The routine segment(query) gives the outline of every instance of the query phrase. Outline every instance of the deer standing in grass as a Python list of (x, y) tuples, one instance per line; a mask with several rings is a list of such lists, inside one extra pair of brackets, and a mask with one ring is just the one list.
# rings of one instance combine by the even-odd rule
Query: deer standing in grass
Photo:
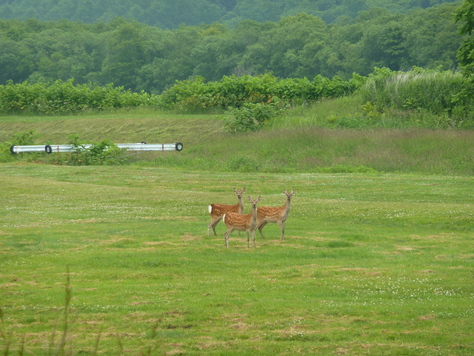
[(217, 236), (215, 228), (216, 226), (222, 218), (225, 213), (231, 212), (243, 214), (244, 210), (244, 205), (242, 200), (242, 196), (245, 191), (245, 187), (240, 191), (235, 188), (234, 187), (234, 191), (237, 195), (238, 203), (234, 205), (216, 204), (210, 204), (208, 208), (209, 208), (209, 213), (211, 217), (211, 222), (208, 226), (208, 238), (210, 235), (210, 229), (212, 228), (215, 236)]
[(288, 193), (285, 189), (284, 193), (287, 198), (285, 205), (278, 207), (259, 207), (257, 215), (258, 219), (257, 227), (262, 237), (265, 238), (262, 231), (265, 226), (269, 223), (278, 223), (280, 227), (282, 235), (281, 236), (281, 240), (284, 240), (284, 233), (285, 223), (288, 217), (292, 195), (296, 193), (295, 191)]
[(228, 249), (229, 244), (228, 242), (230, 234), (235, 230), (242, 231), (246, 231), (247, 239), (247, 245), (249, 249), (250, 232), (252, 235), (254, 247), (256, 249), (255, 236), (257, 225), (257, 204), (261, 199), (260, 195), (255, 201), (249, 197), (249, 200), (252, 204), (252, 209), (251, 213), (247, 214), (240, 214), (231, 212), (227, 213), (223, 216), (223, 223), (227, 226), (227, 230), (224, 235), (225, 239), (225, 244)]

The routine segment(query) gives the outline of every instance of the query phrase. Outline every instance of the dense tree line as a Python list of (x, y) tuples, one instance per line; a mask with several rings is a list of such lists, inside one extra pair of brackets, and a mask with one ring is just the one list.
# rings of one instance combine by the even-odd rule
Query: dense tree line
[[(170, 30), (118, 17), (109, 22), (86, 23), (66, 20), (45, 22), (33, 19), (25, 20), (0, 20), (0, 85), (11, 81), (15, 83), (74, 79), (76, 84), (115, 85), (136, 91), (159, 93), (173, 85), (176, 81), (202, 77), (209, 81), (216, 81), (225, 76), (258, 75), (270, 73), (279, 78), (313, 78), (318, 75), (330, 78), (338, 76), (347, 81), (355, 73), (365, 76), (372, 72), (374, 67), (386, 67), (392, 70), (408, 70), (414, 66), (428, 68), (453, 69), (457, 67), (456, 53), (462, 42), (453, 15), (461, 3), (456, 2), (415, 10), (402, 14), (379, 8), (361, 12), (354, 20), (347, 16), (329, 25), (320, 18), (306, 13), (300, 13), (282, 18), (275, 22), (241, 21), (233, 27), (217, 23), (195, 26), (184, 26)], [(229, 1), (213, 1), (214, 5), (225, 6)], [(320, 4), (324, 2), (298, 1), (302, 4)], [(59, 6), (70, 2), (50, 0)], [(27, 4), (26, 0), (13, 3)], [(342, 5), (350, 2), (337, 1)]]
[(438, 4), (454, 2), (455, 0), (340, 0), (335, 1), (321, 0), (175, 0), (143, 0), (139, 1), (125, 0), (103, 0), (99, 1), (87, 0), (0, 0), (0, 19), (24, 19), (35, 18), (41, 21), (56, 21), (62, 19), (92, 23), (99, 21), (108, 22), (116, 17), (121, 17), (154, 26), (170, 29), (177, 28), (182, 24), (193, 25), (209, 24), (215, 22), (219, 22), (231, 26), (248, 19), (260, 22), (270, 21), (275, 22), (282, 18), (304, 12), (321, 18), (327, 23), (331, 23), (343, 17), (356, 17), (360, 11), (366, 11), (371, 8), (378, 7), (401, 13), (418, 8), (427, 8)]

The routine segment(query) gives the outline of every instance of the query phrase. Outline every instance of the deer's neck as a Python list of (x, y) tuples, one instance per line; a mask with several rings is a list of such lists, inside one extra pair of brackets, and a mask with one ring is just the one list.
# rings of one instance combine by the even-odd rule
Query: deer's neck
[(283, 208), (283, 216), (288, 216), (290, 209), (290, 200), (287, 200), (285, 204), (282, 208)]
[(251, 221), (252, 225), (256, 224), (257, 220), (257, 208), (256, 206), (252, 208)]
[(238, 200), (238, 204), (237, 204), (239, 208), (239, 213), (243, 213), (244, 209), (244, 205), (242, 200), (240, 197)]

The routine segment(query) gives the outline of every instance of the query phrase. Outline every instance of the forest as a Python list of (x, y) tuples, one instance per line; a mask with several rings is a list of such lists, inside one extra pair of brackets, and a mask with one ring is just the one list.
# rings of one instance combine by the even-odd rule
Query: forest
[(29, 0), (7, 1), (0, 2), (0, 83), (35, 83), (73, 80), (75, 84), (110, 85), (119, 86), (132, 91), (159, 94), (172, 87), (176, 82), (198, 78), (207, 81), (217, 81), (226, 76), (255, 76), (270, 74), (278, 78), (314, 78), (318, 76), (348, 80), (355, 74), (367, 76), (376, 68), (385, 67), (393, 71), (408, 71), (415, 67), (440, 70), (454, 70), (458, 68), (457, 52), (463, 41), (453, 15), (463, 2), (439, 1), (308, 1), (277, 0), (239, 1), (213, 0), (174, 1), (169, 0), (153, 1), (93, 1)]
[(232, 27), (244, 20), (252, 20), (260, 22), (277, 22), (283, 17), (291, 16), (300, 13), (306, 13), (319, 17), (327, 23), (332, 23), (347, 17), (356, 18), (360, 12), (376, 7), (387, 9), (393, 12), (403, 13), (413, 9), (424, 9), (438, 4), (454, 2), (455, 0), (338, 0), (334, 1), (322, 0), (152, 0), (133, 1), (129, 0), (103, 0), (99, 2), (90, 0), (1, 0), (0, 5), (0, 19), (24, 19), (34, 18), (44, 21), (54, 21), (62, 19), (92, 23), (99, 21), (109, 22), (117, 17), (121, 17), (165, 29), (171, 29), (178, 28), (181, 24), (194, 25), (209, 24), (215, 22), (223, 23)]

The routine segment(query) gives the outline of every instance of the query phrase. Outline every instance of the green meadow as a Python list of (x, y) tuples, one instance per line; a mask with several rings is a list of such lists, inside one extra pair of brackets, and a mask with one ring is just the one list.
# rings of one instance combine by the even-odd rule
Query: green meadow
[[(0, 351), (6, 355), (286, 355), (305, 354), (338, 355), (473, 355), (474, 351), (474, 224), (473, 131), (410, 129), (335, 129), (318, 127), (307, 121), (318, 120), (316, 110), (307, 110), (305, 122), (296, 123), (296, 114), (287, 118), (292, 125), (273, 125), (270, 129), (243, 135), (226, 134), (220, 115), (175, 115), (151, 112), (125, 111), (110, 114), (55, 117), (8, 116), (0, 118), (1, 142), (7, 142), (14, 133), (35, 130), (37, 143), (67, 144), (67, 135), (74, 134), (91, 141), (109, 139), (115, 142), (183, 143), (184, 151), (145, 153), (127, 157), (127, 164), (112, 166), (67, 166), (66, 159), (55, 154), (27, 154), (0, 162)], [(244, 194), (245, 210), (249, 211), (248, 197), (262, 196), (261, 206), (277, 206), (285, 204), (284, 190), (295, 190), (283, 242), (277, 224), (267, 225), (264, 239), (257, 233), (257, 248), (247, 248), (245, 234), (232, 233), (228, 250), (224, 244), (224, 224), (217, 225), (218, 236), (207, 236), (208, 203), (236, 204), (235, 188), (247, 188)]]

